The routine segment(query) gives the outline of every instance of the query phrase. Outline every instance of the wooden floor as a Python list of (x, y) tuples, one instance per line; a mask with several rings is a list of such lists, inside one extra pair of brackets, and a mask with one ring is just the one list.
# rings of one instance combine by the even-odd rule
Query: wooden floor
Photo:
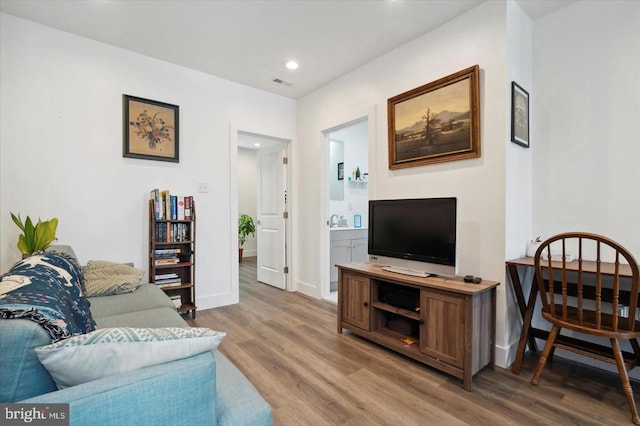
[[(529, 383), (537, 359), (536, 355), (527, 355), (521, 376), (515, 376), (510, 371), (499, 368), (482, 370), (474, 379), (472, 392), (463, 391), (461, 380), (453, 378), (346, 332), (340, 335), (336, 331), (336, 305), (308, 298), (299, 294), (284, 291), (256, 282), (255, 258), (243, 260), (240, 269), (240, 304), (201, 311), (190, 324), (228, 332), (219, 349), (234, 362), (272, 406), (275, 425), (568, 425), (598, 425), (631, 424), (628, 407), (617, 375), (557, 358), (544, 369), (537, 387)], [(637, 394), (640, 390), (633, 382)]]

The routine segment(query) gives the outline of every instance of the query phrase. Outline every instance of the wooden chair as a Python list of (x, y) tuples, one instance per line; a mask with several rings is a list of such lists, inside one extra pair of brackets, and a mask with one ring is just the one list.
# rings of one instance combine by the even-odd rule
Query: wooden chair
[[(605, 361), (617, 366), (634, 424), (640, 424), (637, 409), (627, 372), (640, 363), (640, 346), (637, 339), (640, 335), (640, 321), (636, 321), (640, 275), (638, 264), (634, 258), (626, 249), (611, 239), (595, 234), (573, 232), (555, 235), (542, 243), (535, 254), (535, 274), (542, 301), (542, 316), (553, 325), (531, 382), (535, 386), (547, 359), (557, 347), (595, 359)], [(610, 346), (604, 346), (561, 335), (561, 328), (610, 339)], [(618, 343), (622, 340), (629, 340), (633, 353), (623, 352)], [(571, 249), (576, 259), (570, 262)], [(596, 260), (584, 260), (585, 255)], [(628, 314), (624, 315), (628, 306)]]

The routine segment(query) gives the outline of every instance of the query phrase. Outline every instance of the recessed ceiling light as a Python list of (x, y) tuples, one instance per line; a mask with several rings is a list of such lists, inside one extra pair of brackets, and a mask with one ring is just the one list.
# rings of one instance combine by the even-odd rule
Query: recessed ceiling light
[(256, 147), (260, 147), (262, 145), (259, 143), (254, 143), (255, 148)]
[(298, 68), (299, 66), (297, 62), (293, 60), (289, 60), (285, 65), (287, 69), (294, 70)]

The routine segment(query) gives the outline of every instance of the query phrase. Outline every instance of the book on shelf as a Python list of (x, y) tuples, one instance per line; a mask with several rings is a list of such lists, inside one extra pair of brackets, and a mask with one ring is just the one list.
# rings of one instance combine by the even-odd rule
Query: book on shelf
[(177, 196), (177, 220), (185, 220), (185, 213), (184, 198), (186, 197), (178, 195), (180, 196)]
[(176, 195), (171, 195), (170, 190), (164, 190), (154, 189), (150, 191), (150, 199), (154, 201), (155, 209), (155, 219), (159, 221), (162, 220), (192, 220), (192, 210), (193, 196)]
[(182, 281), (181, 277), (178, 276), (176, 277), (161, 278), (155, 279), (155, 283), (158, 284), (169, 284), (173, 283), (180, 282)]
[(171, 220), (177, 220), (177, 196), (171, 194), (170, 199), (170, 216)]
[(171, 248), (167, 249), (155, 249), (153, 254), (157, 257), (163, 257), (179, 255), (180, 254), (182, 250), (179, 248)]
[(184, 197), (185, 208), (184, 219), (187, 220), (192, 220), (192, 213), (191, 215), (192, 209), (192, 205), (193, 197), (189, 196), (185, 196), (187, 197)]
[(170, 265), (177, 264), (179, 263), (179, 259), (176, 257), (172, 258), (160, 259), (156, 259), (155, 258), (154, 263), (156, 266), (163, 265)]
[(176, 287), (182, 285), (181, 281), (176, 281), (178, 282), (156, 282), (156, 285), (161, 288), (167, 288)]
[(156, 260), (157, 259), (170, 259), (175, 258), (178, 256), (175, 254), (159, 254), (154, 256)]
[(155, 214), (155, 218), (156, 220), (160, 220), (162, 219), (161, 208), (161, 202), (160, 191), (157, 189), (155, 189), (150, 192), (150, 199), (155, 201), (154, 202)]
[(174, 272), (167, 274), (156, 274), (154, 277), (157, 283), (160, 280), (167, 280), (173, 278), (179, 278), (178, 274), (177, 274)]

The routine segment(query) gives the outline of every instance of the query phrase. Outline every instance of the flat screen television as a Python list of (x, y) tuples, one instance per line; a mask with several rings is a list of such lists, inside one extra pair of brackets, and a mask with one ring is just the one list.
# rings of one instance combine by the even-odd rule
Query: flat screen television
[(416, 276), (441, 275), (452, 276), (456, 275), (457, 198), (434, 198), (387, 200), (369, 200), (368, 253), (370, 262), (384, 265), (384, 269)]

